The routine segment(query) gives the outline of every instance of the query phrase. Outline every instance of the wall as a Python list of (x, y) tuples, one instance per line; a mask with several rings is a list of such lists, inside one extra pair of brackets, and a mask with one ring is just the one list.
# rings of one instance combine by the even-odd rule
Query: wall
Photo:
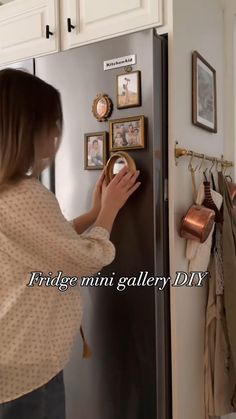
[[(223, 12), (220, 0), (174, 0), (169, 8), (169, 62), (170, 66), (169, 83), (170, 98), (169, 107), (169, 132), (170, 144), (169, 148), (170, 174), (169, 196), (170, 202), (170, 244), (171, 274), (174, 278), (176, 270), (187, 271), (187, 265), (185, 257), (185, 240), (179, 237), (178, 231), (181, 218), (193, 201), (190, 174), (187, 167), (190, 158), (182, 158), (175, 167), (174, 154), (174, 143), (177, 139), (180, 146), (199, 152), (219, 156), (224, 152), (224, 39)], [(204, 347), (204, 330), (206, 295), (206, 287), (200, 288), (171, 288), (172, 355), (173, 385), (173, 419), (204, 419), (203, 355)], [(196, 49), (217, 70), (218, 116), (218, 134), (212, 134), (200, 128), (194, 126), (191, 122), (191, 54)], [(197, 178), (198, 184), (202, 176), (199, 171)], [(200, 162), (195, 160), (193, 164)]]
[[(223, 0), (224, 12), (224, 35), (225, 57), (225, 137), (227, 140), (225, 143), (225, 152), (227, 156), (234, 156), (234, 160), (236, 157), (236, 120), (235, 116), (236, 112), (236, 4), (235, 0)], [(234, 179), (236, 174), (236, 168), (234, 168)]]

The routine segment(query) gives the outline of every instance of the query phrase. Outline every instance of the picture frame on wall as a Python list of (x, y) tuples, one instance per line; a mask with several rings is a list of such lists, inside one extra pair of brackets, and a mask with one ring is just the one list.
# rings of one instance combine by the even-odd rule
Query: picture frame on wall
[(102, 93), (98, 93), (93, 101), (92, 106), (92, 112), (94, 116), (99, 122), (103, 122), (107, 120), (110, 116), (112, 112), (113, 108), (113, 104), (111, 98), (106, 94)]
[(138, 116), (128, 117), (114, 120), (110, 120), (109, 139), (109, 147), (110, 151), (122, 150), (131, 149), (143, 149), (145, 146), (145, 131), (144, 122), (145, 120), (143, 114)]
[(84, 168), (87, 170), (100, 170), (104, 168), (107, 160), (107, 132), (105, 131), (103, 132), (93, 132), (84, 134)]
[(132, 107), (141, 106), (141, 71), (137, 70), (138, 71), (127, 72), (123, 74), (118, 74), (116, 80), (117, 104), (117, 108), (120, 109), (128, 108)]
[(217, 131), (217, 100), (216, 77), (216, 71), (196, 50), (192, 54), (192, 120), (193, 124), (204, 129), (214, 133), (218, 132)]

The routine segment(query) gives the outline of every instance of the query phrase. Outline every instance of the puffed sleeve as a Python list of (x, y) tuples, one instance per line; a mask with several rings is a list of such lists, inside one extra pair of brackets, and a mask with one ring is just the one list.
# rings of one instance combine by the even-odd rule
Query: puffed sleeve
[(8, 214), (5, 214), (5, 219), (4, 228), (1, 229), (1, 237), (0, 237), (2, 249), (27, 267), (31, 271), (41, 271), (46, 274), (50, 272), (54, 273), (60, 271), (68, 275), (80, 277), (94, 274), (101, 270), (104, 266), (109, 265), (113, 260), (115, 256), (115, 248), (113, 244), (110, 240), (110, 233), (103, 227), (95, 226), (81, 234), (77, 234), (71, 223), (67, 221), (62, 213), (58, 202), (53, 193), (48, 190), (37, 180), (33, 181), (29, 181), (24, 192), (17, 197), (17, 202), (8, 208)]

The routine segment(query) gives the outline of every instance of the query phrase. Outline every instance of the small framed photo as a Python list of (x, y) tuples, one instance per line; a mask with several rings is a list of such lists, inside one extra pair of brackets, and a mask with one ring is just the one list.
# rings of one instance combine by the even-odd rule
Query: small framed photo
[(145, 146), (144, 135), (145, 137), (144, 120), (144, 115), (130, 117), (114, 120), (110, 120), (110, 133), (109, 137), (110, 141), (110, 151), (122, 150), (131, 149), (143, 149)]
[(216, 72), (214, 68), (195, 50), (192, 55), (192, 120), (193, 124), (198, 126), (206, 130), (216, 133), (217, 131), (217, 103), (216, 80)]
[(138, 70), (131, 72), (127, 72), (123, 74), (117, 75), (117, 108), (119, 109), (140, 106), (141, 104), (141, 72)]
[(98, 93), (93, 101), (92, 108), (92, 112), (95, 118), (100, 122), (106, 121), (111, 114), (113, 109), (113, 105), (112, 101), (108, 95), (102, 93)]
[(103, 169), (105, 166), (107, 158), (107, 132), (94, 132), (92, 133), (86, 133), (84, 136), (84, 169)]

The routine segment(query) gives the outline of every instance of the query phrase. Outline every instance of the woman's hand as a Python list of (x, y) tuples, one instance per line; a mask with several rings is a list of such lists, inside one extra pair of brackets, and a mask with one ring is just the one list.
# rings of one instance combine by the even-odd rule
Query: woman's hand
[(93, 220), (97, 220), (96, 219), (101, 209), (102, 188), (102, 187), (105, 177), (105, 169), (103, 169), (103, 170), (95, 185), (92, 196), (92, 203), (91, 210), (89, 211)]
[(136, 182), (139, 175), (140, 171), (131, 171), (125, 166), (111, 181), (107, 186), (105, 180), (103, 180), (102, 187), (102, 194), (101, 207), (110, 209), (111, 211), (118, 212), (133, 192), (140, 186), (141, 182)]
[(120, 209), (125, 203), (131, 194), (140, 186), (141, 182), (136, 182), (139, 172), (140, 171), (130, 172), (126, 165), (112, 180), (107, 186), (105, 179), (103, 180), (102, 187), (101, 210), (95, 222), (95, 226), (99, 226), (104, 228), (111, 232), (112, 227), (115, 219)]

